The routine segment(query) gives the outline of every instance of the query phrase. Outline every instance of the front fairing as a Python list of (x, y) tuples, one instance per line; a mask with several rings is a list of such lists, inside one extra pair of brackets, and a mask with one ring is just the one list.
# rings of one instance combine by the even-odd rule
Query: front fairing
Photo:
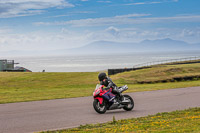
[(94, 97), (99, 95), (102, 91), (103, 85), (97, 84), (95, 89), (93, 93), (93, 95)]

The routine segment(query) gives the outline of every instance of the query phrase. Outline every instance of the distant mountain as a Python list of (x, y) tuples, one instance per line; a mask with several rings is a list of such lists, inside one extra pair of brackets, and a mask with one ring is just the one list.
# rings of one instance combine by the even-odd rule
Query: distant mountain
[(86, 53), (90, 54), (94, 53), (98, 54), (105, 53), (122, 53), (126, 52), (123, 50), (129, 51), (129, 52), (136, 48), (135, 45), (137, 44), (129, 43), (120, 43), (116, 42), (102, 41), (96, 41), (98, 42), (94, 42), (79, 48), (78, 48), (67, 50), (74, 53)]
[(28, 55), (29, 56), (34, 55), (38, 56), (49, 55), (73, 55), (92, 54), (107, 54), (126, 53), (146, 52), (168, 52), (195, 51), (200, 51), (200, 43), (192, 44), (187, 43), (183, 41), (175, 40), (168, 38), (164, 39), (150, 40), (144, 40), (138, 43), (123, 43), (107, 41), (97, 41), (81, 47), (77, 48), (48, 51), (14, 51), (4, 52), (0, 52), (0, 56), (14, 56), (12, 55), (20, 56), (24, 56)]
[(200, 44), (190, 44), (183, 41), (175, 40), (169, 39), (171, 38), (165, 38), (167, 39), (148, 40), (144, 40), (138, 43), (123, 43), (104, 41), (100, 41), (94, 42), (79, 48), (76, 48), (68, 50), (63, 50), (66, 51), (67, 53), (82, 54), (92, 54), (111, 53), (119, 53), (138, 52), (152, 52), (173, 51), (173, 52), (177, 51), (200, 50)]
[(141, 43), (143, 44), (147, 43), (145, 44), (160, 44), (158, 45), (163, 44), (168, 44), (169, 45), (175, 43), (173, 44), (178, 44), (182, 45), (183, 44), (188, 44), (186, 42), (177, 40), (173, 40), (169, 38), (166, 38), (164, 39), (150, 40), (147, 39), (142, 41)]
[(171, 38), (167, 38), (165, 39), (149, 40), (145, 40), (141, 42), (140, 43), (141, 46), (145, 46), (143, 48), (146, 50), (150, 50), (153, 51), (151, 50), (155, 51), (153, 50), (166, 51), (178, 51), (187, 50), (191, 45), (183, 41), (175, 40), (169, 39)]

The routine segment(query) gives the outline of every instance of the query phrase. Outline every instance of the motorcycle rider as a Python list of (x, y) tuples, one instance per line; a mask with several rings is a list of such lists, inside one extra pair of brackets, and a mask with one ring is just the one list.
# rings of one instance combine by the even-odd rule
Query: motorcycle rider
[(119, 103), (120, 102), (123, 101), (123, 97), (119, 91), (118, 88), (111, 79), (112, 78), (107, 77), (106, 73), (103, 72), (98, 75), (99, 82), (100, 80), (100, 85), (104, 85), (106, 88), (103, 89), (108, 89), (112, 88), (112, 91), (113, 93), (118, 95), (120, 99)]

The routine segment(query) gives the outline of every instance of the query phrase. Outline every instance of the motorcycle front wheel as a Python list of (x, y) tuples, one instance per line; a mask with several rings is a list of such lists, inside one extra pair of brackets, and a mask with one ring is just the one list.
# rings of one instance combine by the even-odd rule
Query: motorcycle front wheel
[(96, 112), (101, 113), (99, 114), (104, 114), (105, 113), (107, 109), (106, 108), (106, 102), (105, 104), (104, 100), (102, 104), (100, 104), (99, 100), (95, 99), (93, 102), (93, 106)]
[(124, 98), (127, 100), (129, 100), (129, 104), (126, 105), (122, 108), (127, 111), (131, 111), (134, 107), (134, 102), (132, 98), (128, 95), (124, 95)]

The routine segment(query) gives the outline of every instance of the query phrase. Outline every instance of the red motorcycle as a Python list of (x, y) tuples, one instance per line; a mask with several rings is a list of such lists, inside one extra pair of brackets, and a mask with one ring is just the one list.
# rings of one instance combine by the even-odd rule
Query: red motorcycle
[[(123, 99), (121, 102), (120, 98), (121, 99), (119, 96), (112, 93), (112, 88), (108, 89), (104, 89), (103, 87), (105, 86), (97, 84), (95, 91), (94, 90), (93, 95), (94, 99), (93, 106), (95, 110), (95, 111), (101, 114), (105, 113), (107, 110), (120, 109), (122, 108), (127, 111), (131, 111), (134, 107), (134, 102), (132, 98), (128, 95), (122, 95)], [(126, 85), (123, 86), (118, 88), (119, 92), (121, 93), (129, 88), (128, 87), (127, 85)]]

